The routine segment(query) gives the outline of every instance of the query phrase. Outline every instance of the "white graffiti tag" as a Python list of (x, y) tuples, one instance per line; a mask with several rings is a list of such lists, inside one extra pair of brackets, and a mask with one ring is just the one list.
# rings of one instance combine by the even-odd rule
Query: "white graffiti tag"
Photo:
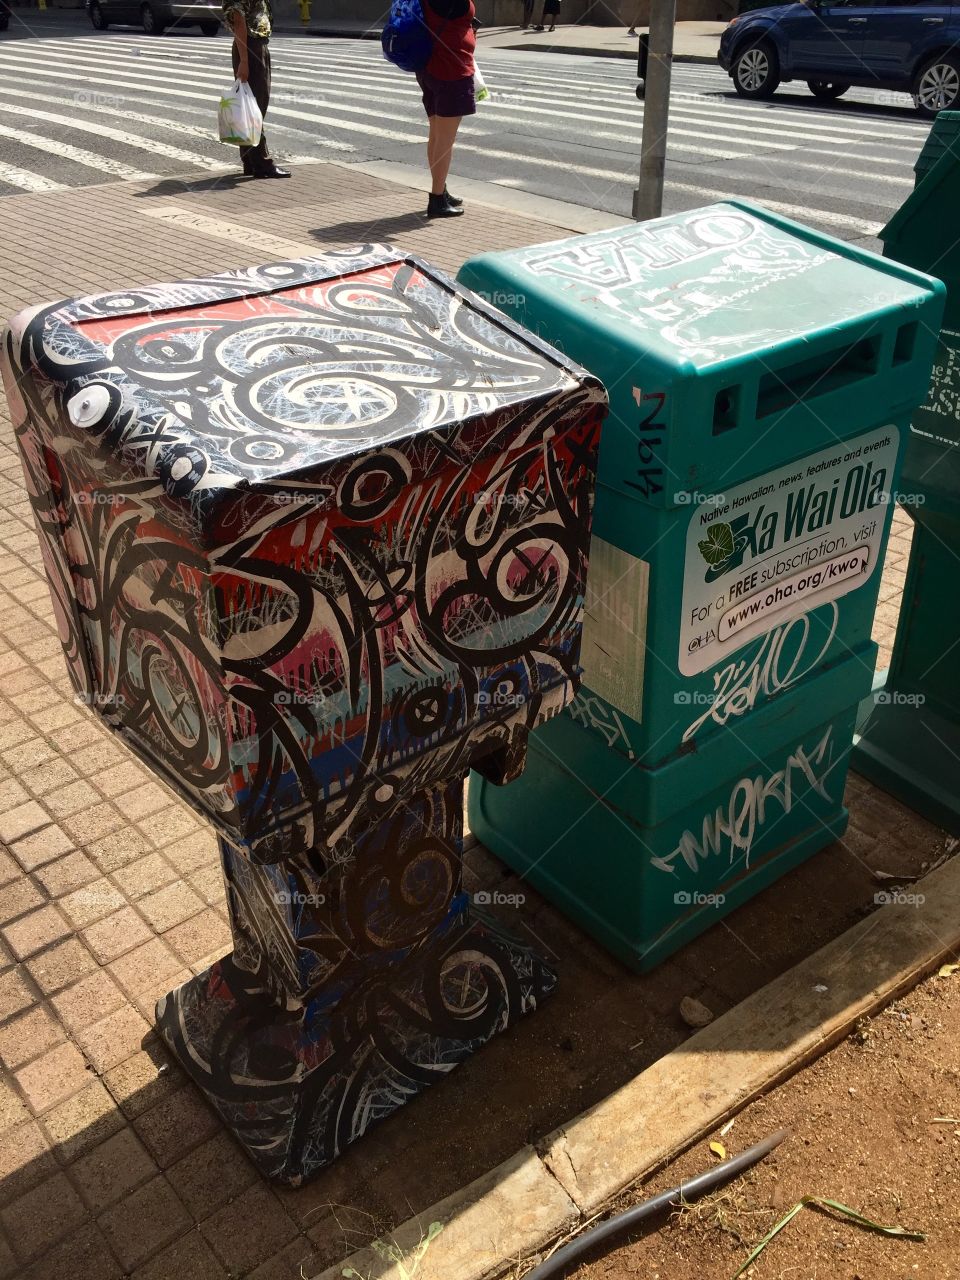
[(720, 725), (751, 710), (762, 696), (770, 698), (795, 684), (814, 669), (825, 656), (836, 633), (839, 611), (836, 601), (829, 604), (832, 612), (824, 642), (815, 654), (807, 653), (810, 637), (810, 614), (805, 614), (771, 630), (761, 637), (757, 646), (744, 657), (735, 660), (713, 671), (713, 691), (706, 709), (685, 730), (681, 741), (689, 742), (708, 719)]
[(832, 724), (809, 753), (801, 744), (788, 758), (784, 767), (766, 777), (762, 775), (743, 777), (733, 786), (728, 802), (704, 817), (699, 838), (688, 829), (683, 832), (676, 848), (665, 857), (650, 858), (651, 865), (664, 872), (675, 874), (677, 859), (681, 859), (691, 871), (698, 872), (700, 864), (710, 856), (719, 854), (727, 845), (731, 864), (738, 852), (747, 867), (755, 838), (770, 816), (769, 809), (774, 804), (785, 817), (799, 798), (795, 786), (799, 772), (800, 790), (808, 789), (830, 801), (825, 782), (833, 764)]

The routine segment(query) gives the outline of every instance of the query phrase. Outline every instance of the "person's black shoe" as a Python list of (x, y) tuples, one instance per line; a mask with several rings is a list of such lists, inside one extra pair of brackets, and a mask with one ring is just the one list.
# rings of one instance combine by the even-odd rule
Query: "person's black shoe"
[(279, 167), (274, 164), (262, 169), (254, 172), (254, 177), (258, 179), (267, 178), (288, 178), (291, 176), (290, 172)]
[(255, 170), (252, 163), (245, 161), (243, 162), (242, 171), (244, 176), (252, 177), (255, 176)]
[(445, 192), (438, 195), (433, 193), (429, 195), (428, 205), (426, 215), (429, 219), (440, 217), (446, 218), (460, 216), (465, 212), (462, 205), (453, 203)]
[(542, 25), (537, 25), (532, 29), (536, 32), (540, 32), (541, 33), (545, 31), (545, 27)]
[(444, 195), (449, 204), (450, 204), (457, 208), (462, 207), (464, 202), (462, 198), (451, 195), (445, 188)]

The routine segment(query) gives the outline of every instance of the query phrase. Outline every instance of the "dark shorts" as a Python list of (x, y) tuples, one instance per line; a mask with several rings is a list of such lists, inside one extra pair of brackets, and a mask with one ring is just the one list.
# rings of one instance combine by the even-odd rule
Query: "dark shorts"
[(441, 80), (425, 71), (419, 71), (416, 76), (422, 91), (422, 99), (427, 116), (456, 117), (471, 115), (476, 113), (476, 104), (474, 78), (470, 76), (455, 80)]

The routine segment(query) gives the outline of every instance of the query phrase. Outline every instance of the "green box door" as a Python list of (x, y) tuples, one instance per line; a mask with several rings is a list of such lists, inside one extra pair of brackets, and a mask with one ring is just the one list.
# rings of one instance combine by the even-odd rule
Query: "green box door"
[(842, 800), (856, 705), (871, 687), (876, 651), (870, 637), (905, 428), (926, 387), (942, 305), (940, 283), (734, 200), (644, 224), (471, 260), (460, 270), (460, 280), (596, 374), (607, 386), (611, 408), (602, 437), (582, 653), (583, 688), (572, 708), (533, 735), (525, 778), (503, 789), (473, 778), (470, 821), (478, 837), (629, 962), (644, 969), (843, 830), (847, 818)]

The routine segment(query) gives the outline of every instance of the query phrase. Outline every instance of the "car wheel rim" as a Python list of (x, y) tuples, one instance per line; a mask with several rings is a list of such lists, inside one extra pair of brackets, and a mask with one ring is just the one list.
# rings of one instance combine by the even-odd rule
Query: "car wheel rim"
[(754, 91), (762, 87), (766, 80), (769, 72), (769, 63), (766, 55), (760, 49), (753, 49), (744, 54), (738, 65), (738, 79), (742, 87), (747, 90)]
[(950, 107), (960, 94), (960, 73), (949, 64), (936, 64), (928, 69), (922, 76), (917, 95), (920, 103), (924, 108), (934, 111), (939, 111)]

